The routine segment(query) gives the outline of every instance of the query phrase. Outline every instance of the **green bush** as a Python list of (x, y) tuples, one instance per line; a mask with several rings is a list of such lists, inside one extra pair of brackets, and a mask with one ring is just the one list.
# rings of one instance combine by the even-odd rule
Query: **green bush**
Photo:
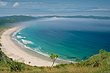
[(43, 66), (41, 67), (38, 68), (40, 69), (44, 69), (46, 67)]
[(93, 67), (99, 67), (99, 65), (100, 65), (98, 61), (95, 61), (92, 66)]
[(8, 65), (10, 69), (11, 73), (13, 71), (20, 71), (24, 70), (24, 67), (22, 63), (16, 62), (12, 61), (14, 62), (8, 62), (9, 65)]
[(108, 60), (104, 59), (102, 62), (105, 66), (108, 65)]
[(61, 66), (60, 65), (56, 65), (55, 68), (60, 68)]
[(85, 61), (83, 65), (86, 66), (91, 65), (89, 60)]
[[(2, 61), (2, 52), (0, 50), (0, 61)], [(1, 49), (1, 48), (0, 47), (0, 49)]]
[(106, 59), (108, 56), (108, 52), (106, 50), (103, 54), (102, 52), (101, 59)]
[(85, 62), (81, 61), (81, 66), (84, 66), (85, 64)]
[(81, 67), (81, 62), (79, 62), (75, 65)]
[(64, 67), (66, 65), (64, 64), (60, 64), (61, 67)]
[(1, 42), (0, 45), (1, 46), (2, 46)]
[(2, 52), (0, 50), (0, 57), (2, 57)]
[(73, 65), (74, 67), (75, 64), (71, 62), (70, 64), (69, 62), (69, 65)]
[(14, 59), (10, 58), (11, 61), (14, 61), (12, 60)]
[(69, 64), (60, 64), (55, 66), (53, 67), (55, 68), (59, 68), (64, 67)]
[(100, 50), (99, 51), (100, 54), (107, 53), (107, 51), (106, 51), (102, 49)]

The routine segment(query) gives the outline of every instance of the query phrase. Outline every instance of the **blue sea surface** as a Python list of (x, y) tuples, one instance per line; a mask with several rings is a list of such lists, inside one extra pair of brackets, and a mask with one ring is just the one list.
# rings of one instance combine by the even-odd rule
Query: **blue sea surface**
[(98, 54), (100, 49), (103, 49), (110, 52), (110, 20), (91, 19), (69, 18), (53, 18), (49, 19), (43, 19), (42, 21), (38, 21), (36, 20), (29, 23), (29, 22), (24, 25), (27, 25), (27, 27), (21, 30), (19, 30), (15, 36), (15, 37), (19, 42), (20, 43), (24, 45), (24, 47), (26, 47), (42, 54), (48, 56), (52, 53), (57, 54), (58, 54), (60, 59), (71, 61), (75, 61), (76, 58), (79, 58), (81, 62), (81, 60), (85, 60), (89, 58), (89, 57), (93, 55)]

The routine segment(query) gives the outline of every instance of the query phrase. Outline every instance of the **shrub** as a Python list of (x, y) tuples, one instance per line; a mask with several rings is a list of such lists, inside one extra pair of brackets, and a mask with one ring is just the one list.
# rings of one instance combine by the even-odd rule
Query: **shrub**
[(0, 57), (2, 57), (2, 52), (0, 50)]
[(12, 60), (14, 59), (10, 58), (11, 61), (14, 61)]
[(91, 61), (86, 60), (88, 61), (83, 62), (83, 65), (86, 66), (91, 65), (90, 62)]
[[(2, 61), (2, 51), (0, 50), (0, 61)], [(1, 49), (1, 48), (0, 48)]]
[(107, 51), (106, 51), (102, 49), (100, 50), (99, 51), (100, 54), (107, 53)]
[(60, 64), (61, 67), (64, 67), (66, 65), (64, 64)]
[(81, 62), (79, 62), (75, 65), (78, 66), (82, 67), (81, 66)]
[(67, 64), (61, 64), (54, 66), (54, 68), (57, 68), (64, 67), (65, 65), (69, 65)]
[(38, 68), (40, 69), (44, 69), (46, 67), (43, 66), (41, 67)]
[(107, 64), (108, 66), (108, 60), (104, 59), (102, 63), (106, 66)]
[(93, 67), (99, 67), (99, 65), (100, 65), (98, 61), (95, 61), (92, 66)]
[(29, 60), (29, 65), (31, 63)]
[(4, 71), (4, 69), (0, 69), (0, 71)]
[(98, 51), (100, 52), (99, 53), (101, 54), (105, 51), (102, 49)]
[(84, 66), (85, 64), (85, 62), (81, 61), (81, 66)]
[(57, 68), (58, 68), (62, 67), (59, 65), (54, 66)]
[(1, 46), (2, 46), (1, 42), (0, 45)]
[[(45, 67), (48, 68), (52, 68), (49, 66)], [(55, 67), (54, 65), (53, 67)]]
[(73, 63), (69, 63), (69, 65), (76, 65)]
[(11, 72), (14, 71), (20, 71), (24, 70), (24, 67), (22, 63), (16, 62), (12, 61), (14, 62), (9, 62), (8, 65), (9, 63), (9, 67)]

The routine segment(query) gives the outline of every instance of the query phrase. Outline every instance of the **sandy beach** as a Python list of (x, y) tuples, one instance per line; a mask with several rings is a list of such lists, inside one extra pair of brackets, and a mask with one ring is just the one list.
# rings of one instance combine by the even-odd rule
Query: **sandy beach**
[[(19, 62), (24, 62), (26, 64), (33, 66), (51, 66), (52, 64), (52, 60), (48, 57), (40, 54), (36, 52), (29, 49), (25, 48), (19, 44), (15, 41), (13, 41), (11, 37), (10, 37), (12, 33), (13, 33), (22, 27), (13, 27), (13, 28), (6, 30), (1, 36), (1, 42), (3, 46), (2, 50), (8, 57), (13, 59), (14, 60), (15, 60)], [(62, 63), (68, 63), (68, 61), (62, 60), (57, 60), (54, 65)], [(30, 65), (29, 63), (30, 61)]]

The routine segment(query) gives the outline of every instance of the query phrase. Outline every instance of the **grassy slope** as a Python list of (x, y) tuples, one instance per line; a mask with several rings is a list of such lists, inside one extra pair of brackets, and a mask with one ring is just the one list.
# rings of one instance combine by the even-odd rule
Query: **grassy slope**
[(17, 22), (26, 21), (34, 19), (37, 19), (34, 17), (28, 16), (24, 16), (20, 15), (22, 16), (10, 16), (0, 17), (0, 27), (6, 26), (4, 25), (7, 23), (13, 23)]
[[(33, 73), (35, 72), (40, 73), (51, 73), (49, 72), (54, 73), (109, 73), (110, 71), (110, 51), (108, 54), (108, 57), (104, 60), (108, 61), (109, 59), (109, 62), (106, 63), (102, 61), (105, 59), (101, 59), (101, 54), (100, 54), (90, 57), (88, 60), (82, 61), (87, 64), (86, 65), (82, 65), (81, 66), (82, 62), (79, 62), (79, 64), (72, 64), (74, 63), (66, 64), (62, 64), (55, 66), (51, 68), (52, 67), (44, 67), (30, 66), (23, 63), (19, 63), (17, 64), (23, 65), (24, 68), (22, 68), (21, 73), (23, 72), (30, 73), (30, 72)], [(10, 64), (8, 62), (12, 59), (9, 59), (9, 58), (5, 56), (6, 62), (7, 60), (7, 64), (5, 64), (4, 60), (0, 61), (0, 73), (3, 72), (3, 73), (6, 72), (10, 72), (10, 67), (9, 66)], [(98, 61), (99, 59), (99, 66), (97, 67), (93, 67), (93, 64), (92, 63), (96, 61)], [(15, 72), (14, 70), (13, 72)]]

